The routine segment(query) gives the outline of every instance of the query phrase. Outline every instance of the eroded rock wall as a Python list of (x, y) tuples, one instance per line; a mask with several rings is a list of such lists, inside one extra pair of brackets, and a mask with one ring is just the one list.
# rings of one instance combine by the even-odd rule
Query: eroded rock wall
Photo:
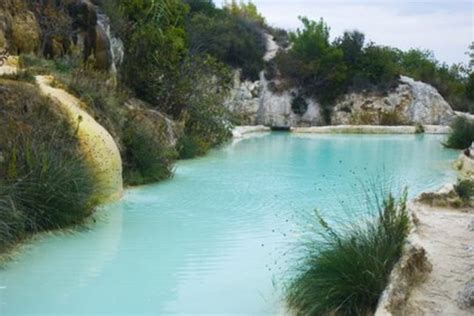
[(336, 105), (332, 117), (332, 124), (337, 125), (363, 124), (386, 125), (405, 125), (416, 124), (439, 125), (449, 125), (455, 115), (454, 111), (434, 87), (425, 83), (408, 78), (410, 77), (401, 76), (399, 85), (393, 90), (386, 93), (351, 93), (344, 96)]

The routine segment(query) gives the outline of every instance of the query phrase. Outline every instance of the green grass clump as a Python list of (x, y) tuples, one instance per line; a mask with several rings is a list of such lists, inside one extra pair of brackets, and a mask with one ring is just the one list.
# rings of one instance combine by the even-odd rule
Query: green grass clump
[(406, 190), (398, 201), (390, 193), (378, 206), (373, 218), (366, 219), (358, 225), (354, 224), (338, 229), (331, 227), (321, 216), (317, 214), (320, 231), (315, 232), (310, 241), (304, 244), (304, 255), (296, 277), (291, 281), (287, 289), (286, 296), (289, 307), (299, 315), (323, 315), (331, 313), (338, 315), (364, 315), (374, 311), (380, 296), (387, 284), (392, 268), (400, 257), (409, 228), (409, 219), (406, 206), (407, 194)]
[(78, 223), (91, 214), (94, 203), (93, 197), (95, 188), (95, 178), (86, 164), (82, 155), (77, 152), (62, 148), (51, 143), (44, 143), (40, 140), (26, 138), (16, 140), (13, 150), (7, 158), (7, 162), (11, 175), (6, 179), (7, 192), (17, 209), (22, 212), (26, 220), (26, 230), (30, 232), (61, 228)]
[(444, 144), (447, 148), (462, 149), (466, 149), (471, 145), (474, 140), (474, 121), (468, 119), (464, 117), (459, 117), (454, 120), (451, 126), (452, 130)]
[(74, 225), (79, 223), (91, 214), (96, 203), (95, 192), (98, 188), (96, 178), (87, 165), (81, 152), (75, 130), (47, 98), (42, 97), (35, 86), (24, 83), (4, 80), (0, 92), (0, 155), (0, 252), (4, 251), (32, 233)]
[(459, 179), (457, 183), (454, 187), (454, 188), (456, 192), (463, 201), (467, 202), (474, 197), (474, 182), (473, 180), (465, 179)]

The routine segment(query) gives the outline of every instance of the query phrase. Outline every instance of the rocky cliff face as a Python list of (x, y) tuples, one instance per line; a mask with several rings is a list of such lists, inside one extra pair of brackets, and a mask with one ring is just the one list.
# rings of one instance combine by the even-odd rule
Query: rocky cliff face
[(290, 90), (279, 93), (273, 92), (270, 87), (270, 83), (265, 79), (263, 71), (260, 75), (260, 80), (254, 82), (246, 81), (240, 82), (240, 72), (236, 71), (234, 75), (234, 85), (229, 97), (225, 105), (237, 118), (242, 125), (263, 125), (276, 128), (303, 127), (314, 126), (324, 124), (320, 112), (320, 106), (315, 100), (309, 99), (302, 99), (305, 106), (305, 110), (298, 113), (294, 112), (294, 101), (299, 97), (296, 90)]
[[(351, 93), (344, 96), (335, 106), (332, 116), (332, 125), (410, 125), (415, 124), (438, 125), (449, 125), (456, 114), (435, 88), (427, 84), (402, 76), (398, 87), (388, 93)], [(306, 109), (301, 113), (295, 113), (293, 103), (298, 96), (296, 90), (288, 90), (277, 94), (269, 88), (269, 84), (262, 73), (260, 80), (255, 82), (239, 82), (239, 73), (236, 71), (233, 90), (226, 106), (241, 120), (242, 124), (257, 125), (264, 125), (274, 127), (301, 127), (323, 125), (323, 121), (320, 112), (320, 106), (315, 100), (305, 99)]]
[(347, 124), (402, 125), (419, 124), (442, 125), (448, 125), (454, 117), (455, 113), (435, 88), (422, 82), (416, 81), (408, 77), (402, 76), (400, 79), (400, 84), (394, 90), (387, 93), (353, 93), (345, 95), (336, 105), (332, 117), (332, 124), (337, 125)]
[(0, 48), (7, 48), (12, 55), (39, 53), (49, 58), (60, 56), (67, 54), (71, 45), (76, 45), (80, 50), (85, 61), (92, 55), (94, 59), (96, 68), (103, 70), (114, 69), (114, 59), (118, 54), (113, 51), (122, 43), (111, 37), (107, 29), (106, 19), (101, 16), (96, 5), (88, 0), (67, 0), (56, 3), (52, 1), (34, 5), (25, 0), (1, 0), (0, 5)]
[(247, 125), (262, 125), (279, 128), (287, 128), (297, 126), (313, 126), (322, 124), (322, 119), (320, 113), (320, 106), (316, 101), (309, 99), (304, 99), (306, 109), (301, 113), (296, 113), (293, 109), (293, 102), (298, 97), (297, 90), (292, 90), (284, 91), (281, 93), (276, 93), (271, 90), (270, 84), (265, 78), (262, 71), (259, 81), (252, 82), (248, 81), (240, 82), (240, 72), (236, 71), (234, 79), (234, 85), (229, 98), (225, 105), (233, 113), (234, 113), (241, 123)]
[[(383, 93), (364, 92), (360, 93), (351, 93), (344, 96), (335, 105), (331, 120), (331, 125), (410, 125), (414, 124), (437, 125), (449, 125), (455, 114), (451, 107), (443, 98), (434, 87), (401, 75), (399, 84), (394, 90)], [(225, 106), (240, 119), (241, 124), (256, 125), (264, 125), (272, 127), (302, 127), (315, 126), (324, 124), (321, 113), (321, 107), (316, 100), (302, 98), (296, 89), (284, 91), (280, 93), (272, 92), (271, 83), (267, 81), (262, 71), (259, 82), (239, 81), (240, 73), (235, 72), (234, 87)], [(264, 58), (267, 62), (274, 57), (279, 48), (271, 36), (267, 35), (267, 53)], [(302, 110), (296, 103), (296, 112), (294, 103), (298, 101), (304, 103)]]

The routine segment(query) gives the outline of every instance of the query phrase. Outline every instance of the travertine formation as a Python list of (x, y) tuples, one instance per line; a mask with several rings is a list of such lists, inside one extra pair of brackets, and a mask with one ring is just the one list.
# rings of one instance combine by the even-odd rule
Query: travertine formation
[(433, 86), (417, 81), (405, 76), (401, 76), (399, 85), (393, 90), (386, 93), (351, 93), (346, 95), (336, 104), (334, 112), (332, 116), (332, 124), (338, 125), (341, 124), (394, 124), (403, 125), (416, 124), (439, 125), (449, 125), (455, 114), (449, 105)]
[[(446, 126), (451, 122), (456, 114), (435, 88), (430, 85), (402, 76), (397, 87), (385, 93), (366, 92), (356, 93), (350, 93), (342, 97), (335, 105), (331, 118), (331, 125), (428, 125), (430, 130), (436, 133), (441, 129), (429, 126)], [(303, 100), (307, 106), (304, 113), (295, 113), (293, 105), (296, 98), (300, 97), (296, 88), (280, 92), (274, 92), (271, 88), (272, 83), (265, 78), (264, 71), (260, 76), (260, 80), (253, 82), (240, 80), (240, 72), (236, 71), (234, 79), (234, 86), (225, 105), (243, 124), (252, 125), (262, 125), (281, 128), (318, 126), (325, 124), (321, 114), (321, 108), (317, 100), (307, 98)], [(271, 58), (275, 53), (275, 44), (271, 37), (267, 36), (269, 51), (266, 57)]]
[(472, 202), (465, 202), (453, 209), (453, 202), (455, 198), (459, 199), (452, 185), (446, 185), (437, 192), (423, 194), (410, 205), (413, 227), (408, 239), (402, 258), (392, 271), (389, 284), (380, 300), (376, 315), (474, 315), (473, 279), (474, 273), (474, 230), (469, 227), (474, 220), (474, 208)]
[(69, 117), (72, 125), (76, 128), (81, 148), (85, 155), (88, 163), (98, 178), (99, 182), (100, 191), (97, 197), (103, 201), (108, 201), (115, 200), (121, 197), (123, 191), (122, 182), (122, 163), (119, 150), (112, 136), (84, 110), (85, 106), (80, 100), (63, 90), (50, 86), (53, 78), (49, 76), (37, 76), (36, 81), (41, 91), (47, 96), (55, 101), (59, 105), (61, 110)]

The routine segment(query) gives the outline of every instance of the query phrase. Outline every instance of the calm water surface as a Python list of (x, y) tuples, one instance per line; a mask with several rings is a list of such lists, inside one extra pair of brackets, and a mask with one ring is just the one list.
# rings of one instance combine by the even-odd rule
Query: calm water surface
[[(303, 230), (302, 220), (318, 206), (329, 220), (340, 218), (348, 213), (361, 211), (360, 202), (363, 192), (359, 185), (380, 175), (395, 189), (408, 184), (411, 196), (423, 190), (435, 188), (455, 176), (449, 166), (459, 153), (442, 148), (438, 136), (368, 136), (352, 135), (330, 136), (297, 136), (284, 133), (274, 133), (233, 143), (202, 158), (178, 163), (175, 178), (160, 184), (129, 190), (121, 202), (104, 207), (96, 216), (97, 224), (72, 234), (46, 236), (28, 245), (5, 270), (0, 271), (0, 315), (54, 314), (59, 315), (79, 314), (84, 315), (106, 314), (115, 315), (143, 313), (155, 315), (172, 314), (236, 314), (253, 315), (276, 314), (281, 312), (281, 287), (294, 253), (295, 243)], [(341, 205), (350, 205), (344, 212)]]

